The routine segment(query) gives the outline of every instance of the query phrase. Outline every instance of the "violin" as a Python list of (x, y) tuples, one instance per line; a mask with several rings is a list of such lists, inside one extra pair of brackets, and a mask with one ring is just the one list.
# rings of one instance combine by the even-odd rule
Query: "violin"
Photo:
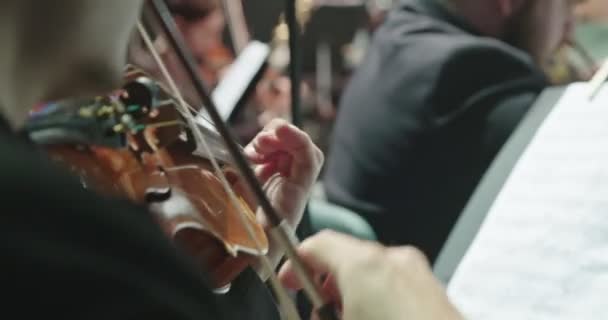
[[(175, 102), (161, 86), (142, 71), (131, 66), (126, 74), (122, 88), (108, 95), (86, 100), (63, 101), (55, 103), (32, 115), (26, 127), (34, 141), (45, 148), (53, 160), (63, 165), (80, 178), (84, 186), (101, 194), (125, 198), (149, 206), (165, 233), (202, 268), (210, 273), (211, 285), (219, 291), (226, 291), (231, 281), (259, 256), (268, 253), (268, 243), (264, 230), (257, 222), (253, 210), (255, 202), (243, 187), (239, 176), (229, 163), (218, 136), (210, 131), (206, 132), (208, 141), (214, 146), (212, 155), (195, 155), (197, 145), (193, 134), (183, 117), (174, 106)], [(238, 207), (232, 202), (209, 161), (211, 156), (221, 160), (221, 171), (227, 176), (238, 198)], [(240, 220), (239, 211), (243, 212), (248, 224), (253, 227), (255, 239), (251, 239)]]
[(165, 77), (164, 83), (135, 68), (127, 69), (125, 84), (116, 92), (85, 101), (65, 102), (48, 106), (33, 114), (26, 128), (33, 140), (45, 147), (53, 159), (67, 167), (81, 179), (83, 186), (104, 194), (122, 197), (149, 207), (165, 232), (211, 275), (211, 283), (218, 292), (226, 292), (232, 280), (255, 260), (259, 259), (270, 276), (271, 287), (286, 315), (293, 315), (295, 308), (284, 288), (279, 284), (271, 264), (265, 255), (268, 250), (268, 237), (253, 213), (253, 207), (262, 211), (270, 225), (269, 233), (291, 261), (307, 295), (318, 312), (320, 319), (338, 319), (331, 304), (325, 304), (317, 286), (294, 249), (297, 241), (289, 227), (274, 209), (244, 156), (241, 148), (223, 121), (209, 93), (207, 85), (200, 76), (193, 55), (187, 50), (164, 0), (152, 0), (147, 3), (166, 34), (197, 95), (213, 122), (209, 125), (196, 118), (197, 109), (188, 105), (154, 48), (141, 23), (137, 27)]

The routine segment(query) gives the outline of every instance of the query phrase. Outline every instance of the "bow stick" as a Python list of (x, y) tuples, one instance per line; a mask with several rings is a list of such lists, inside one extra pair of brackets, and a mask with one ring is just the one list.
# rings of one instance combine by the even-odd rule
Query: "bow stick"
[(167, 7), (166, 3), (162, 0), (151, 0), (153, 11), (159, 19), (162, 27), (194, 86), (214, 124), (223, 139), (230, 154), (234, 161), (236, 166), (252, 191), (272, 227), (271, 234), (281, 246), (292, 263), (296, 274), (300, 281), (308, 298), (318, 311), (319, 317), (324, 320), (330, 320), (337, 319), (333, 306), (324, 302), (320, 291), (297, 254), (295, 247), (298, 242), (293, 232), (280, 215), (275, 211), (238, 145), (234, 136), (227, 128), (210, 96), (207, 86), (199, 76), (192, 56), (186, 48), (183, 38), (179, 35), (174, 21)]

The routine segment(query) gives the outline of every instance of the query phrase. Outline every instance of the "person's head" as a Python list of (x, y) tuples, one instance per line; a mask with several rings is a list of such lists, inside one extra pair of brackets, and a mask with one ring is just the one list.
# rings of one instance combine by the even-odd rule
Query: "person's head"
[(205, 55), (209, 49), (222, 41), (222, 33), (226, 23), (222, 8), (217, 0), (169, 0), (169, 8), (178, 26), (194, 55), (199, 58)]
[(529, 53), (537, 63), (544, 63), (572, 32), (574, 20), (574, 6), (584, 0), (439, 0), (447, 3), (454, 10), (467, 20), (483, 34), (503, 40)]
[(117, 85), (126, 62), (128, 43), (139, 14), (143, 1), (139, 0), (64, 0), (50, 1), (28, 0), (7, 0), (0, 2), (0, 39), (2, 46), (0, 53), (0, 105), (3, 116), (7, 117), (13, 126), (20, 126), (25, 120), (32, 105), (43, 100), (52, 100), (72, 96), (96, 94), (115, 87)]

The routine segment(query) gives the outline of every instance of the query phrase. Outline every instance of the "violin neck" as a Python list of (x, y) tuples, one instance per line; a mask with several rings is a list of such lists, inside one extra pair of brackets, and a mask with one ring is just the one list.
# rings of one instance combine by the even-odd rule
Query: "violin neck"
[(248, 30), (241, 0), (222, 0), (222, 4), (227, 23), (234, 48), (235, 52), (238, 55), (246, 47), (249, 42), (250, 35)]

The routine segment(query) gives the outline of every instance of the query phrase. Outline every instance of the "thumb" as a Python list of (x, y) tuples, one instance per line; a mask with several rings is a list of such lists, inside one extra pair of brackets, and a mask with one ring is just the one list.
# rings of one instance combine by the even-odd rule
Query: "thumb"
[[(311, 271), (314, 277), (317, 278), (327, 274), (335, 275), (337, 280), (342, 269), (349, 264), (353, 257), (357, 255), (366, 241), (333, 231), (324, 230), (315, 235), (304, 240), (297, 250), (298, 254), (307, 268)], [(296, 290), (302, 287), (290, 261), (289, 261), (282, 266), (279, 272), (279, 278), (287, 288)]]

